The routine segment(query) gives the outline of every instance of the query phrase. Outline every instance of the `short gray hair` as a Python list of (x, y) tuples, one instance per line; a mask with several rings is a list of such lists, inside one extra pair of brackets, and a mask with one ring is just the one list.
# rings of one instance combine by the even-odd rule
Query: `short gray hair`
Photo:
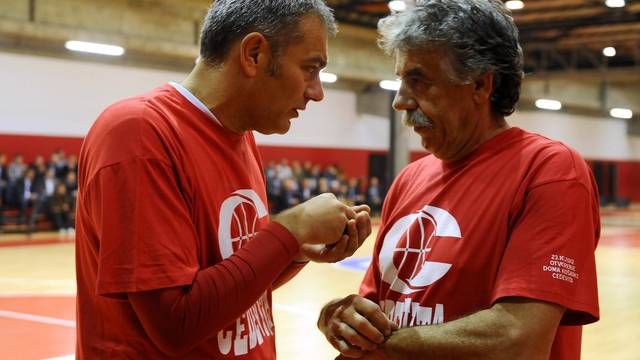
[(418, 0), (415, 7), (402, 12), (394, 13), (380, 21), (378, 27), (380, 34), (379, 45), (387, 54), (392, 55), (397, 52), (406, 53), (411, 51), (441, 48), (448, 52), (452, 73), (448, 74), (452, 81), (459, 83), (470, 83), (479, 76), (490, 71), (494, 71), (493, 90), (491, 101), (493, 111), (504, 116), (512, 114), (519, 99), (523, 72), (523, 54), (519, 42), (518, 30), (509, 11), (500, 0)]
[(204, 21), (201, 32), (200, 55), (202, 59), (211, 64), (218, 65), (224, 62), (232, 45), (251, 32), (258, 32), (265, 36), (276, 59), (290, 44), (303, 40), (304, 34), (297, 28), (302, 17), (309, 15), (315, 15), (323, 22), (330, 36), (334, 36), (337, 32), (337, 25), (332, 10), (321, 0), (216, 0), (211, 6)]

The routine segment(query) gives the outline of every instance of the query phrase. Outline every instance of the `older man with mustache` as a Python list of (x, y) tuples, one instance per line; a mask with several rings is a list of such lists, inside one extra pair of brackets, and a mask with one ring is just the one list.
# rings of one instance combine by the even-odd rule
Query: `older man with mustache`
[(396, 179), (385, 201), (373, 259), (358, 293), (329, 303), (322, 310), (317, 325), (344, 358), (379, 359), (580, 359), (581, 326), (598, 320), (599, 315), (594, 254), (600, 231), (597, 187), (588, 166), (576, 151), (561, 143), (508, 125), (504, 117), (511, 115), (519, 98), (523, 59), (516, 28), (510, 13), (499, 0), (424, 0), (408, 11), (391, 15), (380, 22), (381, 46), (396, 59), (396, 71), (403, 81), (394, 102), (395, 109), (407, 111), (403, 122), (421, 136), (422, 146), (432, 154), (406, 167)]

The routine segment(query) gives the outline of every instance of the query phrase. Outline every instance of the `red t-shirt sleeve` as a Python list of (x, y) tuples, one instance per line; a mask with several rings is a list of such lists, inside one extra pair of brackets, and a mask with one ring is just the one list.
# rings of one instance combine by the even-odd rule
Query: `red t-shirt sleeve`
[(501, 298), (515, 296), (526, 297), (550, 302), (565, 306), (567, 310), (562, 320), (562, 325), (572, 325), (585, 324), (597, 321), (599, 315), (594, 251), (597, 244), (599, 233), (598, 211), (596, 207), (594, 192), (589, 190), (583, 183), (576, 180), (563, 180), (542, 184), (529, 190), (524, 201), (524, 208), (512, 231), (497, 275), (496, 284), (492, 299), (496, 301)]
[(142, 291), (191, 284), (199, 268), (196, 235), (187, 207), (176, 182), (172, 167), (160, 160), (134, 156), (124, 161), (104, 167), (97, 173), (83, 194), (85, 201), (92, 215), (93, 229), (99, 242), (98, 267), (96, 290), (97, 294), (114, 296), (129, 292)]
[(259, 232), (254, 239), (231, 256), (219, 263), (198, 272), (191, 286), (180, 288), (175, 287), (143, 292), (130, 293), (129, 298), (143, 327), (157, 346), (166, 353), (176, 355), (184, 354), (240, 316), (271, 286), (274, 280), (291, 262), (292, 258), (299, 250), (298, 243), (288, 230), (278, 223), (272, 222)]

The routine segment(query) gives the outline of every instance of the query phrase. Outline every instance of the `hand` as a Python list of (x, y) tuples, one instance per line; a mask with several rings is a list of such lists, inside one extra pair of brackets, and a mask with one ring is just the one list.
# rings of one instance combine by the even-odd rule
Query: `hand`
[(355, 219), (350, 219), (347, 223), (346, 234), (337, 243), (329, 245), (317, 245), (305, 244), (301, 246), (300, 253), (296, 260), (299, 262), (305, 261), (324, 262), (330, 262), (332, 263), (340, 261), (354, 254), (357, 249), (363, 244), (365, 240), (371, 233), (370, 208), (366, 205), (361, 205), (350, 208), (357, 213)]
[(385, 342), (385, 336), (389, 336), (398, 326), (389, 320), (382, 311), (379, 306), (370, 300), (357, 295), (349, 295), (343, 299), (330, 302), (322, 310), (318, 322), (318, 326), (332, 346), (338, 350), (344, 356), (350, 358), (359, 358), (366, 355), (368, 351), (376, 351), (378, 344)]
[(338, 242), (342, 239), (344, 230), (349, 220), (356, 218), (356, 212), (336, 199), (335, 195), (330, 193), (326, 193), (315, 197), (305, 202), (287, 210), (276, 216), (274, 220), (288, 229), (300, 244), (333, 244)]
[[(361, 357), (358, 358), (361, 360), (390, 360), (383, 350), (379, 349), (377, 349), (377, 350), (365, 352), (364, 353)], [(334, 359), (337, 360), (347, 360), (350, 358), (341, 354)]]

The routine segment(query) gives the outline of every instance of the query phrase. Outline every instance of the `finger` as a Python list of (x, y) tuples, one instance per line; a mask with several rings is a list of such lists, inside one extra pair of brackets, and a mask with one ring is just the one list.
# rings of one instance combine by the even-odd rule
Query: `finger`
[(365, 318), (371, 324), (380, 332), (385, 336), (389, 336), (393, 330), (397, 329), (397, 325), (393, 322), (387, 318), (387, 317), (378, 305), (369, 300), (361, 297), (359, 301), (354, 302), (354, 306), (355, 310)]
[(349, 240), (348, 239), (348, 244), (346, 248), (346, 253), (343, 255), (347, 257), (353, 255), (358, 248), (360, 244), (359, 237), (359, 233), (356, 221), (355, 219), (351, 219), (347, 224)]
[(371, 208), (367, 205), (365, 204), (361, 204), (363, 205), (352, 206), (351, 208), (357, 213), (364, 211), (365, 212), (369, 213), (371, 212)]
[(355, 219), (357, 214), (357, 212), (355, 211), (350, 207), (343, 204), (344, 214), (346, 215), (347, 219)]
[(340, 339), (334, 340), (329, 340), (330, 344), (337, 350), (340, 351), (340, 355), (335, 358), (344, 360), (354, 358), (361, 358), (365, 353), (365, 352), (352, 346), (349, 346), (344, 340)]
[[(343, 321), (353, 329), (360, 335), (367, 340), (371, 342), (377, 344), (382, 344), (385, 340), (385, 335), (375, 326), (371, 323), (369, 319), (356, 312)], [(352, 343), (349, 338), (344, 338), (354, 345), (360, 345), (357, 343)], [(368, 348), (362, 348), (368, 350), (373, 350)]]
[(377, 348), (377, 344), (362, 336), (361, 334), (345, 323), (341, 322), (336, 322), (331, 325), (332, 332), (336, 337), (336, 342), (341, 346), (340, 353), (346, 354), (355, 347), (356, 350), (374, 350)]
[(326, 256), (328, 261), (336, 261), (340, 260), (348, 245), (349, 239), (348, 235), (342, 235), (341, 239), (337, 243), (333, 244), (329, 247), (326, 248)]
[(372, 232), (371, 223), (371, 219), (368, 213), (364, 212), (357, 213), (356, 222), (358, 228), (359, 240), (359, 247)]

